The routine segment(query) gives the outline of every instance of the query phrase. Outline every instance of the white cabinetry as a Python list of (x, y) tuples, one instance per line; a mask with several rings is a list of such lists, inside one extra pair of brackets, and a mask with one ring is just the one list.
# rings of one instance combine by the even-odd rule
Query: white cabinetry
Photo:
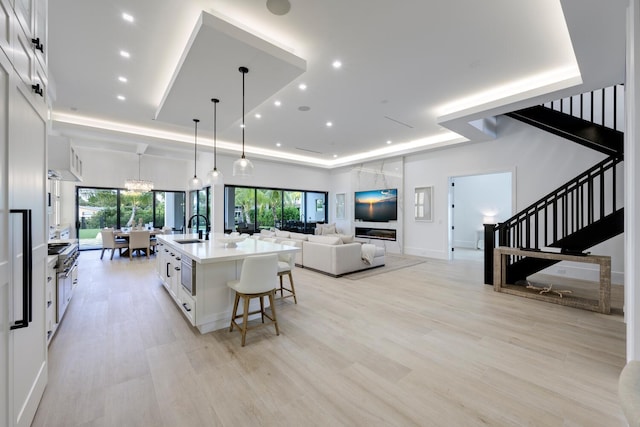
[[(0, 199), (0, 292), (0, 385), (0, 426), (30, 426), (47, 382), (47, 344), (46, 313), (47, 267), (46, 172), (46, 55), (37, 52), (31, 40), (37, 30), (36, 25), (46, 27), (46, 0), (0, 0), (0, 130)], [(10, 214), (10, 208), (31, 211), (31, 251), (24, 251), (19, 237), (23, 222), (16, 214)], [(30, 321), (26, 328), (9, 329), (22, 315), (22, 295), (27, 295), (31, 303)], [(31, 260), (31, 286), (28, 293), (22, 293), (23, 261), (27, 255)], [(36, 94), (33, 87), (37, 85), (41, 94)], [(46, 41), (46, 28), (40, 39)], [(36, 20), (38, 11), (43, 14)]]
[(59, 179), (67, 181), (82, 181), (82, 176), (83, 162), (77, 150), (72, 144), (69, 138), (50, 134), (48, 143), (49, 143), (48, 167), (51, 175)]
[(48, 260), (47, 269), (47, 273), (45, 289), (46, 313), (45, 317), (46, 321), (45, 327), (47, 335), (47, 344), (49, 344), (58, 326), (56, 314), (57, 301), (56, 288), (56, 282), (57, 280), (55, 267), (57, 261), (57, 257), (53, 256)]
[(169, 246), (159, 243), (158, 246), (158, 263), (157, 268), (158, 274), (164, 286), (174, 299), (178, 297), (178, 290), (180, 283), (180, 267), (181, 259), (179, 254)]

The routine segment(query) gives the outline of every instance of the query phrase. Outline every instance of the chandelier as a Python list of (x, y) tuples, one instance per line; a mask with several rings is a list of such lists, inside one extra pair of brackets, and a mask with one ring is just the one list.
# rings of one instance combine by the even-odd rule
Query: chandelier
[(125, 187), (128, 192), (135, 193), (144, 193), (153, 190), (154, 186), (153, 182), (140, 179), (140, 158), (142, 154), (138, 152), (138, 179), (129, 179), (125, 181)]

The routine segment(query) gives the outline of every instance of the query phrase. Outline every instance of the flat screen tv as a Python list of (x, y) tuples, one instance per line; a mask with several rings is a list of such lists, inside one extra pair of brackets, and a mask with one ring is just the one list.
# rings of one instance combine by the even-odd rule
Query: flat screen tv
[(380, 190), (375, 190), (355, 192), (355, 202), (354, 215), (356, 221), (379, 222), (387, 222), (397, 220), (397, 189), (384, 189)]

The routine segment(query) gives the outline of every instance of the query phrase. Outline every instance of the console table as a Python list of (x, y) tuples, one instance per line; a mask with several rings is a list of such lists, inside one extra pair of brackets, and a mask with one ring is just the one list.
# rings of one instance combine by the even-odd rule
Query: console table
[[(572, 307), (585, 309), (610, 315), (611, 277), (611, 256), (588, 255), (584, 256), (550, 252), (534, 251), (504, 247), (494, 248), (494, 291), (506, 293), (563, 305)], [(554, 260), (599, 264), (599, 298), (596, 300), (568, 295), (561, 296), (550, 293), (541, 294), (537, 291), (525, 287), (505, 283), (507, 262), (506, 257), (511, 255)]]

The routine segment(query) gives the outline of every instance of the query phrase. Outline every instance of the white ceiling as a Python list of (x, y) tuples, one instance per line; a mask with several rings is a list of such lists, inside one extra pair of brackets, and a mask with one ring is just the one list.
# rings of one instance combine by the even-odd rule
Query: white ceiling
[[(246, 66), (246, 156), (275, 158), (322, 167), (333, 167), (471, 140), (476, 142), (490, 137), (491, 129), (480, 131), (471, 122), (546, 99), (621, 82), (624, 76), (624, 22), (625, 0), (494, 0), (480, 2), (476, 0), (400, 0), (393, 2), (378, 0), (292, 0), (289, 13), (280, 17), (269, 12), (265, 0), (49, 0), (49, 66), (54, 85), (53, 130), (71, 137), (78, 146), (135, 152), (145, 143), (149, 154), (178, 156), (193, 149), (193, 118), (200, 118), (199, 141), (211, 145), (213, 108), (210, 99), (218, 97), (218, 148), (228, 153), (240, 151), (242, 79), (237, 67)], [(136, 19), (132, 24), (121, 18), (124, 11)], [(131, 53), (129, 60), (119, 56), (120, 49)], [(341, 60), (342, 68), (334, 69), (331, 62)], [(297, 88), (300, 82), (309, 86), (304, 92)], [(198, 23), (202, 16), (208, 24), (200, 28)], [(120, 83), (117, 76), (126, 76), (129, 82)]]

